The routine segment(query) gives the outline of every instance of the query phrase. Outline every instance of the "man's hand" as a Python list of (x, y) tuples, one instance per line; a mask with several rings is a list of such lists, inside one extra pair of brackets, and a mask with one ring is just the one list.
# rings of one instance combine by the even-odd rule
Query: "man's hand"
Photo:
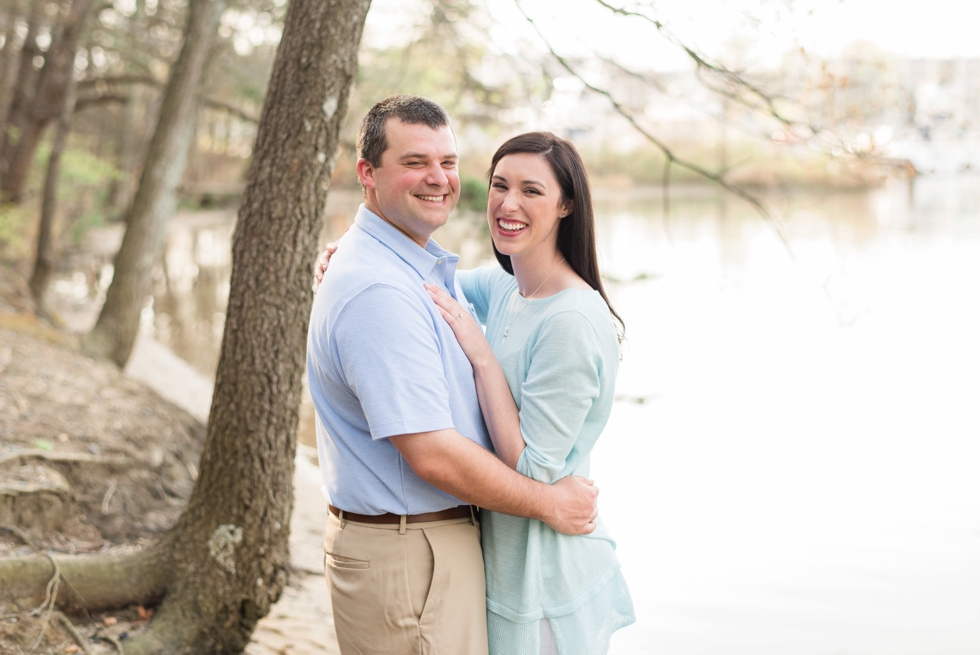
[(572, 535), (588, 535), (596, 529), (595, 520), (598, 515), (597, 500), (599, 489), (592, 481), (580, 476), (571, 476), (560, 479), (551, 486), (551, 505), (546, 514), (539, 519), (556, 531)]

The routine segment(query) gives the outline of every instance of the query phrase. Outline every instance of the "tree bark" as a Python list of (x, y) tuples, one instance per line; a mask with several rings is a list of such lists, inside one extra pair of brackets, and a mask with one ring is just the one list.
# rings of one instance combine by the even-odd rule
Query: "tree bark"
[(43, 300), (54, 265), (55, 254), (53, 228), (57, 206), (57, 194), (60, 175), (60, 161), (71, 127), (71, 119), (74, 111), (77, 83), (73, 73), (69, 79), (46, 171), (34, 266), (29, 285), (36, 306), (42, 314), (47, 315), (47, 308)]
[(126, 219), (127, 227), (120, 249), (115, 258), (113, 279), (107, 291), (106, 300), (96, 324), (85, 340), (86, 349), (95, 354), (107, 357), (123, 368), (130, 355), (138, 332), (140, 314), (151, 287), (153, 265), (161, 247), (167, 223), (176, 209), (176, 190), (185, 169), (196, 116), (197, 90), (223, 8), (223, 0), (192, 0), (181, 53), (173, 67), (160, 109), (157, 126), (150, 144), (137, 191)]
[[(180, 582), (161, 605), (150, 631), (165, 653), (176, 623), (198, 632), (199, 652), (241, 652), (257, 622), (277, 600), (285, 584), (297, 424), (311, 296), (308, 287), (342, 123), (357, 66), (357, 51), (369, 0), (294, 0), (289, 8), (262, 115), (233, 244), (233, 272), (222, 347), (200, 476), (172, 548)], [(204, 545), (224, 526), (240, 527), (241, 541), (235, 548), (235, 571), (218, 565)]]
[(128, 655), (189, 652), (236, 653), (243, 651), (257, 622), (279, 598), (287, 578), (289, 517), (293, 506), (292, 483), (301, 386), (311, 296), (308, 287), (341, 128), (357, 66), (357, 49), (370, 0), (294, 0), (289, 7), (258, 131), (254, 153), (233, 242), (233, 268), (225, 328), (200, 475), (183, 516), (165, 538), (166, 550), (172, 554), (172, 583), (149, 628), (126, 646)]
[(9, 154), (8, 165), (0, 189), (10, 202), (19, 203), (22, 199), (24, 189), (34, 156), (44, 131), (50, 122), (59, 116), (67, 91), (70, 78), (74, 76), (74, 62), (79, 42), (94, 4), (94, 0), (73, 0), (70, 11), (55, 35), (45, 56), (45, 62), (37, 82), (37, 90), (31, 103), (30, 109), (21, 116), (18, 125), (19, 136), (16, 145)]
[[(257, 622), (280, 597), (287, 578), (289, 520), (293, 506), (292, 483), (308, 319), (312, 300), (309, 283), (342, 124), (357, 67), (357, 52), (370, 0), (293, 0), (288, 10), (257, 135), (252, 163), (233, 241), (233, 266), (224, 336), (199, 476), (184, 513), (160, 541), (142, 553), (120, 557), (86, 557), (84, 567), (69, 568), (81, 559), (58, 560), (66, 578), (82, 591), (89, 611), (163, 598), (146, 630), (126, 642), (126, 655), (169, 655), (199, 653), (242, 653)], [(41, 595), (55, 568), (39, 557), (28, 560), (0, 560), (0, 597)], [(102, 563), (106, 591), (94, 580)]]

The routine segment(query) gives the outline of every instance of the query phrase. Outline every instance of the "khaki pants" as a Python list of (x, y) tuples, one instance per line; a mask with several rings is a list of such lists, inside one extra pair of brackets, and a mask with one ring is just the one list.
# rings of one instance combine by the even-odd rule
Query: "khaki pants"
[(478, 523), (465, 519), (398, 525), (377, 525), (344, 521), (330, 514), (325, 539), (325, 570), (332, 601), (335, 626), (342, 655), (488, 655), (485, 594), (486, 594), (484, 567)]

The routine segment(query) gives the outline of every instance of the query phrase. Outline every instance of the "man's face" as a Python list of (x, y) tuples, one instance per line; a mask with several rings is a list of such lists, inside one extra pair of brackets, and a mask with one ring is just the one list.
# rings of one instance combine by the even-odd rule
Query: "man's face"
[(362, 159), (357, 162), (358, 175), (366, 188), (366, 206), (424, 247), (432, 233), (446, 223), (459, 198), (459, 179), (454, 135), (448, 125), (435, 130), (424, 124), (408, 124), (394, 117), (386, 122), (386, 134), (388, 145), (381, 158), (381, 166), (377, 167)]

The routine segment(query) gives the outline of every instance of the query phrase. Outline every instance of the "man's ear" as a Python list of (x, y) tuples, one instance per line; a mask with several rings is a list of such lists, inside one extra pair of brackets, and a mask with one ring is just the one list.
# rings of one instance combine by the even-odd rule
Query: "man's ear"
[(356, 171), (362, 185), (366, 188), (374, 189), (376, 185), (374, 177), (374, 167), (370, 162), (363, 158), (359, 158), (356, 164)]

